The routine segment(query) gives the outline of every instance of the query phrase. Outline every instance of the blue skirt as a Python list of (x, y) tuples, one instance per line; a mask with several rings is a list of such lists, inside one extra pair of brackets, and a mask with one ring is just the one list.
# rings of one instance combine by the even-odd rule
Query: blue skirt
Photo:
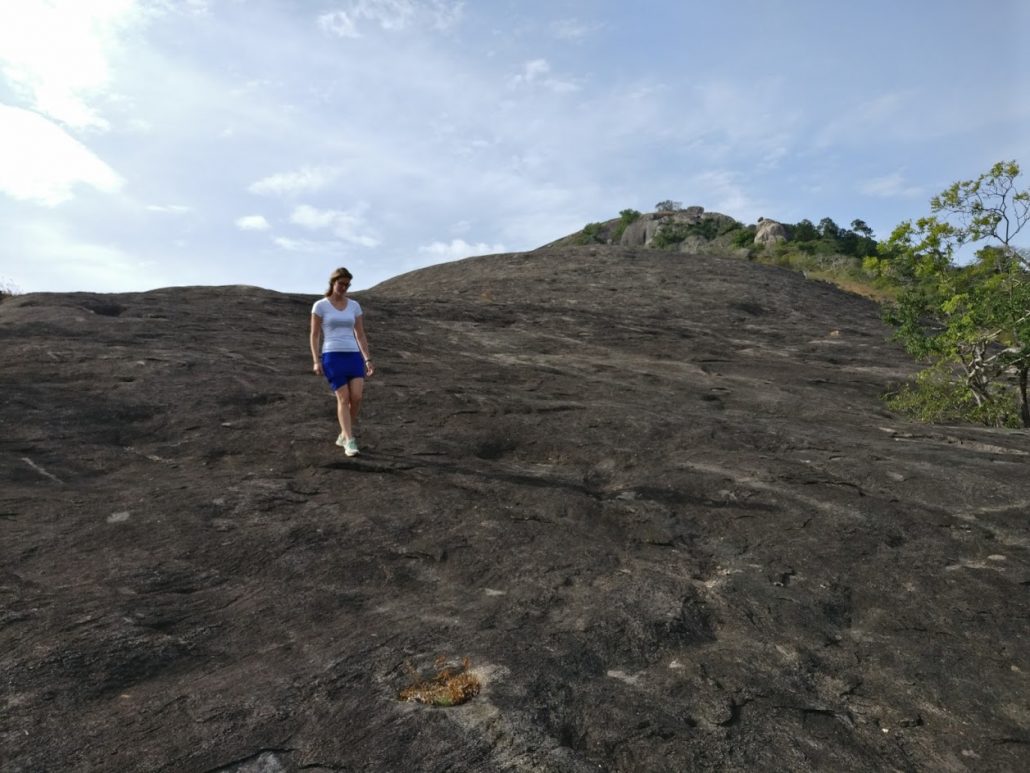
[(321, 355), (321, 359), (323, 372), (333, 391), (337, 391), (341, 387), (346, 385), (352, 379), (364, 379), (366, 375), (364, 358), (361, 352), (326, 352)]

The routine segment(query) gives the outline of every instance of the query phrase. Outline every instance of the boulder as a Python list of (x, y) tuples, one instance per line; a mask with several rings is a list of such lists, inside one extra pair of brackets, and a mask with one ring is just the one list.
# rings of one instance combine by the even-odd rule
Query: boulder
[(757, 229), (754, 241), (755, 244), (769, 244), (788, 240), (788, 232), (787, 227), (783, 224), (773, 220), (763, 218), (759, 218)]
[(619, 242), (620, 246), (633, 247), (650, 246), (662, 222), (666, 219), (665, 215), (669, 215), (673, 213), (654, 213), (643, 215), (625, 229)]
[(738, 224), (738, 221), (733, 217), (717, 212), (707, 212), (700, 216), (700, 220), (708, 220), (715, 221), (720, 227), (725, 226), (733, 226)]

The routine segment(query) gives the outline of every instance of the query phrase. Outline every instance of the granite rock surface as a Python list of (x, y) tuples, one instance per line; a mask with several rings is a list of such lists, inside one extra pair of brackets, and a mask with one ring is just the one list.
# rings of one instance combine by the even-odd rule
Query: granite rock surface
[[(885, 410), (879, 395), (913, 372), (871, 302), (793, 273), (737, 260), (615, 247), (565, 247), (462, 261), (414, 272), (358, 294), (379, 373), (369, 381), (359, 431), (363, 454), (350, 460), (336, 445), (335, 407), (325, 383), (311, 373), (306, 338), (311, 297), (247, 287), (188, 287), (119, 295), (24, 295), (0, 303), (0, 688), (2, 770), (226, 771), (683, 771), (687, 770), (1010, 771), (1024, 769), (1030, 745), (1030, 437), (1026, 432), (914, 425)], [(469, 658), (483, 688), (468, 704), (445, 709), (400, 702), (397, 694), (437, 659)]]

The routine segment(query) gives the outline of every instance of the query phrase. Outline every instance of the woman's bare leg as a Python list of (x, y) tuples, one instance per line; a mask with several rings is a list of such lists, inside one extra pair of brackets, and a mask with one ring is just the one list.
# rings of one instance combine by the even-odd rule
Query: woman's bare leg
[(354, 411), (352, 401), (350, 390), (348, 385), (344, 385), (335, 391), (335, 395), (337, 400), (337, 414), (342, 434), (345, 439), (350, 439), (352, 436), (352, 415)]
[(364, 379), (358, 378), (349, 380), (348, 385), (350, 396), (350, 416), (352, 429), (357, 419), (360, 409), (363, 397), (363, 393)]

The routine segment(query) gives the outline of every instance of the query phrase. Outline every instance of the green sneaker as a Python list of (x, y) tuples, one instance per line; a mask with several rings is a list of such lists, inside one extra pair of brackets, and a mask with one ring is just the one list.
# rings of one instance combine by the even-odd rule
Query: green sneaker
[(345, 450), (345, 454), (349, 457), (357, 456), (360, 453), (355, 438), (347, 439), (344, 446)]
[(335, 444), (340, 447), (346, 448), (347, 442), (343, 434), (341, 433), (336, 440)]

